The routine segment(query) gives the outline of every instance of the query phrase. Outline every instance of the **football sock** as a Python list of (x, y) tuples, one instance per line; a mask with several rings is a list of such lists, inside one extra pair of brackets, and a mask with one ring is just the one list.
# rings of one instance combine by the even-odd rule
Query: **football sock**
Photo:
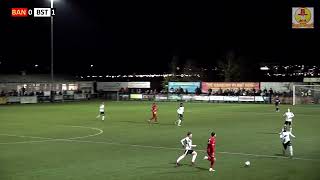
[(293, 156), (293, 147), (291, 146), (289, 146), (290, 156)]
[(178, 126), (182, 125), (181, 124), (181, 120), (179, 118), (178, 122)]
[(211, 168), (213, 168), (214, 162), (214, 160), (211, 160), (210, 167)]
[(195, 153), (192, 157), (192, 162), (194, 163), (197, 156), (197, 153)]
[(179, 163), (185, 156), (186, 155), (182, 155), (177, 159), (177, 163)]
[(102, 116), (102, 120), (104, 120), (105, 116)]

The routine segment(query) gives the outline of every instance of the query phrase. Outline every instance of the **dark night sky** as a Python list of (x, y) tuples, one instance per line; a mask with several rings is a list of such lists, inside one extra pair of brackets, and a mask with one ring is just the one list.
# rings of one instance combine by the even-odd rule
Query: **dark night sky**
[[(105, 74), (112, 73), (145, 72), (153, 72), (160, 73), (168, 70), (168, 64), (174, 55), (178, 56), (181, 64), (189, 58), (204, 66), (215, 65), (217, 60), (230, 50), (235, 51), (237, 55), (247, 57), (247, 61), (254, 63), (265, 62), (320, 64), (319, 48), (310, 44), (319, 42), (319, 10), (315, 8), (315, 30), (291, 30), (291, 6), (317, 6), (313, 1), (306, 4), (290, 1), (248, 1), (223, 1), (223, 3), (190, 3), (182, 2), (178, 3), (140, 2), (123, 1), (116, 3), (110, 1), (94, 0), (60, 0), (54, 4), (57, 10), (54, 20), (54, 56), (56, 72), (72, 73), (87, 72), (90, 64), (94, 64), (96, 72)], [(41, 71), (48, 73), (50, 62), (50, 18), (11, 18), (9, 8), (14, 7), (49, 7), (51, 2), (44, 0), (33, 1), (23, 0), (5, 0), (1, 2), (0, 55), (1, 61), (0, 70), (4, 72), (15, 72), (30, 67), (34, 64), (39, 64)]]

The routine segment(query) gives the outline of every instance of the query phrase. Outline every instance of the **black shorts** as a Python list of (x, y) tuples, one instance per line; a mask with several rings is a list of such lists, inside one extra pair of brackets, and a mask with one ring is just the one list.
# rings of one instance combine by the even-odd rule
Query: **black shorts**
[(178, 114), (178, 118), (181, 120), (183, 120), (183, 114)]
[(187, 154), (191, 154), (195, 151), (193, 150), (186, 150), (185, 149), (184, 154), (189, 155)]
[(104, 112), (100, 112), (100, 115), (104, 115), (105, 113)]
[(286, 150), (288, 146), (291, 146), (291, 141), (286, 142), (288, 143), (283, 143), (283, 146), (285, 150)]
[(290, 121), (285, 121), (285, 123), (283, 124), (291, 126), (292, 122)]
[(279, 106), (279, 103), (277, 102), (276, 101), (275, 106)]

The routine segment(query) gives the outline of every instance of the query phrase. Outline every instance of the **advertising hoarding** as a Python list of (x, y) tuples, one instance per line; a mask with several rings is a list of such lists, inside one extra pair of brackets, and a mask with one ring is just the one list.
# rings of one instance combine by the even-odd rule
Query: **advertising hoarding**
[(169, 82), (168, 87), (168, 91), (171, 92), (176, 90), (177, 89), (182, 88), (185, 93), (186, 91), (186, 90), (190, 93), (195, 93), (196, 88), (200, 88), (200, 82)]
[(128, 82), (97, 82), (97, 90), (100, 91), (118, 91), (122, 88), (128, 88)]
[(20, 103), (22, 104), (37, 103), (37, 96), (22, 96), (20, 99)]
[(214, 91), (216, 91), (220, 89), (224, 90), (229, 89), (244, 89), (248, 90), (249, 89), (253, 89), (253, 88), (257, 90), (260, 89), (260, 83), (258, 82), (202, 82), (202, 92), (204, 93), (208, 93), (208, 90), (211, 89)]
[(130, 94), (130, 99), (142, 99), (143, 95), (142, 97), (142, 94)]
[(128, 88), (139, 88), (143, 89), (144, 88), (150, 88), (150, 82), (128, 82)]

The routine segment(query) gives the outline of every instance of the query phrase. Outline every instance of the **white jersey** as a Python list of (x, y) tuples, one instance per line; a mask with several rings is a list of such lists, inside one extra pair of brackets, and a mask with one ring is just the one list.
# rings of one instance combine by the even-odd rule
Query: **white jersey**
[(102, 103), (99, 108), (100, 113), (101, 112), (104, 112), (104, 107), (105, 107)]
[(293, 122), (292, 121), (292, 117), (293, 119), (294, 115), (292, 112), (287, 112), (282, 116), (285, 116), (285, 121)]
[(192, 150), (193, 147), (195, 147), (197, 146), (192, 144), (192, 140), (188, 137), (185, 138), (181, 140), (181, 144), (185, 147), (185, 150)]
[(283, 144), (284, 142), (284, 144), (290, 141), (290, 136), (293, 137), (295, 137), (291, 132), (287, 131), (286, 132), (282, 131), (280, 134), (280, 137), (282, 141)]
[(178, 114), (183, 114), (184, 112), (184, 107), (179, 107), (177, 111)]

